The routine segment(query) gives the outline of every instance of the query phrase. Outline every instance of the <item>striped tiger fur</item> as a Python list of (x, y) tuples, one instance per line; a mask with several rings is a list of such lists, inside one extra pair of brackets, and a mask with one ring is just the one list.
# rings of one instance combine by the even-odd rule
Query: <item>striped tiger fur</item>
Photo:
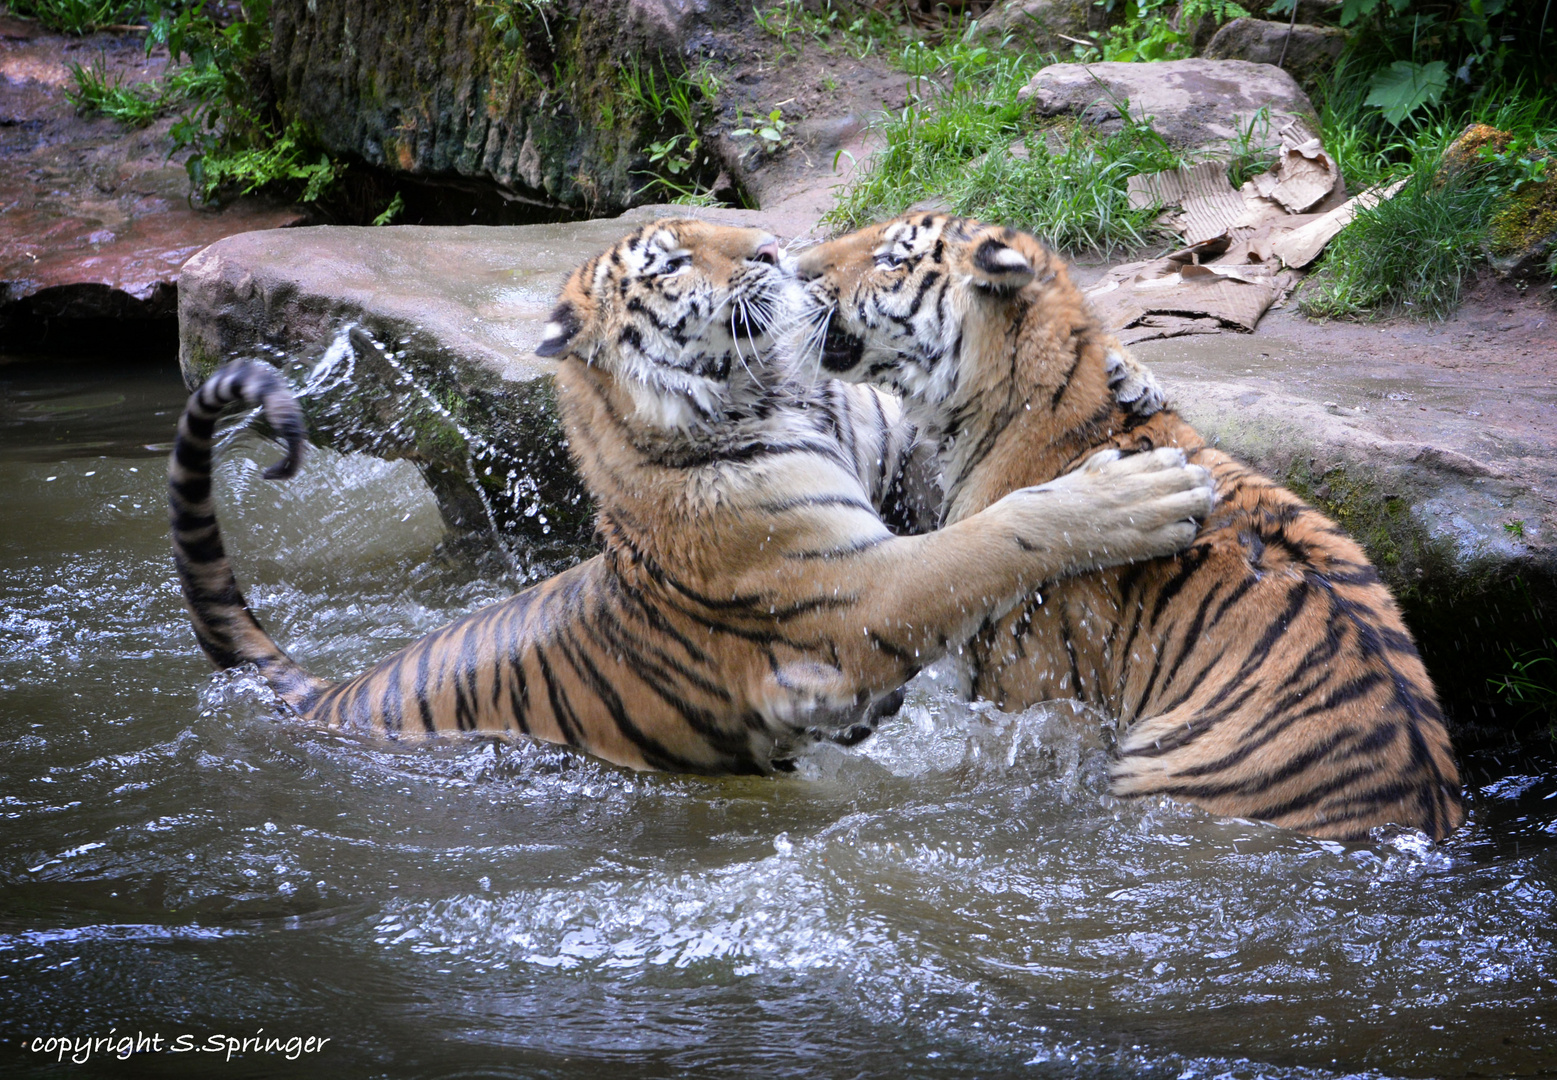
[(1211, 446), (1172, 410), (1152, 411), (1157, 387), (1091, 314), (1062, 261), (1027, 234), (938, 214), (919, 214), (872, 226), (801, 253), (795, 266), (807, 294), (809, 342), (824, 375), (879, 384), (903, 395), (907, 413), (938, 446), (945, 522), (963, 521), (1012, 489), (1053, 479), (1101, 447), (1130, 451), (1177, 446), (1213, 473), (1220, 503), (1183, 555), (1058, 581), (981, 632), (968, 653), (972, 691), (1013, 709), (1060, 696), (1099, 704), (1122, 722), (1111, 789), (1119, 795), (1169, 794), (1218, 814), (1263, 820), (1318, 836), (1352, 840), (1387, 822), (1416, 827), (1438, 839), (1459, 826), (1465, 815), (1456, 765), (1435, 691), (1393, 599), (1360, 547), (1332, 521), (1282, 487)]
[(241, 364), (221, 369), (191, 396), (169, 466), (173, 549), (199, 641), (219, 667), (253, 662), (286, 703), (310, 721), (396, 737), (462, 730), (524, 735), (569, 745), (636, 769), (758, 774), (784, 768), (795, 751), (816, 738), (855, 741), (898, 706), (902, 682), (1044, 577), (1103, 562), (1180, 550), (1210, 503), (1209, 479), (1171, 450), (1138, 465), (1104, 456), (1075, 478), (1012, 495), (960, 524), (925, 537), (895, 537), (878, 517), (911, 448), (912, 434), (892, 400), (864, 387), (806, 385), (758, 359), (794, 293), (771, 235), (690, 221), (661, 221), (635, 232), (572, 273), (537, 352), (559, 358), (556, 395), (570, 449), (597, 504), (602, 555), (430, 634), (354, 678), (333, 684), (308, 674), (271, 640), (246, 606), (222, 547), (211, 496), (211, 449), (216, 418), (232, 402), (259, 403), (287, 445), (287, 458), (266, 475), (289, 476), (302, 454), (303, 425), (294, 401), (271, 368)]

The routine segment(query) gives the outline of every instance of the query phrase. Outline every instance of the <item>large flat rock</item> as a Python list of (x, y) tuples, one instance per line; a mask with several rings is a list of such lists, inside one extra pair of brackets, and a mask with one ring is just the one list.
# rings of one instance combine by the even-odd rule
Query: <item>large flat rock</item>
[[(1123, 130), (1125, 108), (1136, 122), (1148, 122), (1170, 145), (1183, 150), (1228, 150), (1229, 142), (1246, 132), (1272, 143), (1280, 129), (1298, 116), (1313, 122), (1316, 115), (1312, 103), (1290, 74), (1272, 64), (1238, 60), (1191, 59), (1145, 63), (1110, 62), (1053, 64), (1040, 69), (1017, 94), (1043, 116), (1073, 115), (1107, 134)], [(1267, 111), (1264, 126), (1257, 119), (1262, 109)]]

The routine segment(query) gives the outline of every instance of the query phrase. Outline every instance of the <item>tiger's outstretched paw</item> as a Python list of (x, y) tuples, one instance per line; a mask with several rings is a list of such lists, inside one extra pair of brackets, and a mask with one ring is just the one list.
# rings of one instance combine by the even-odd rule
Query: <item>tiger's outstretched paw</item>
[(880, 720), (895, 714), (901, 706), (903, 695), (901, 688), (884, 694), (873, 693), (831, 665), (813, 661), (793, 661), (776, 668), (763, 679), (756, 704), (761, 716), (788, 741), (825, 740), (851, 746), (872, 734)]
[(1148, 417), (1166, 406), (1166, 392), (1149, 369), (1124, 348), (1117, 347), (1109, 350), (1105, 359), (1105, 369), (1109, 388), (1119, 403), (1135, 416)]
[(1051, 550), (1064, 550), (1073, 570), (1090, 569), (1143, 559), (1176, 554), (1192, 541), (1202, 520), (1211, 512), (1215, 500), (1214, 483), (1207, 469), (1186, 463), (1184, 453), (1176, 448), (1164, 448), (1125, 456), (1114, 450), (1099, 451), (1074, 471), (1038, 487), (1021, 490), (1050, 497), (1049, 519), (1038, 532), (1045, 534)]

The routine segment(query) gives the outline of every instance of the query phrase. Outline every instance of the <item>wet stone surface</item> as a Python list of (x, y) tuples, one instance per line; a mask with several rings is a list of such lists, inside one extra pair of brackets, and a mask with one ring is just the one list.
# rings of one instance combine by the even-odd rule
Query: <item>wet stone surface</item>
[[(1125, 127), (1120, 105), (1126, 105), (1136, 122), (1151, 117), (1151, 126), (1173, 147), (1188, 150), (1211, 148), (1226, 152), (1228, 141), (1249, 130), (1261, 109), (1268, 109), (1268, 131), (1271, 136), (1296, 117), (1315, 118), (1314, 106), (1290, 74), (1273, 64), (1194, 58), (1148, 63), (1053, 64), (1039, 70), (1017, 95), (1043, 117), (1074, 115), (1089, 125), (1111, 134)], [(1266, 133), (1256, 128), (1253, 133), (1263, 137)]]
[(242, 198), (219, 210), (198, 209), (189, 202), (189, 181), (180, 157), (169, 158), (171, 116), (132, 130), (108, 119), (78, 117), (65, 92), (73, 86), (70, 64), (100, 69), (108, 80), (134, 85), (160, 77), (167, 63), (165, 49), (147, 56), (141, 36), (101, 34), (85, 39), (48, 34), (29, 22), (0, 18), (0, 304), (0, 328), (11, 341), (46, 338), (51, 322), (87, 319), (148, 319), (172, 317), (175, 309), (175, 280), (181, 264), (199, 249), (233, 233), (290, 225), (304, 219), (301, 210), (260, 199)]

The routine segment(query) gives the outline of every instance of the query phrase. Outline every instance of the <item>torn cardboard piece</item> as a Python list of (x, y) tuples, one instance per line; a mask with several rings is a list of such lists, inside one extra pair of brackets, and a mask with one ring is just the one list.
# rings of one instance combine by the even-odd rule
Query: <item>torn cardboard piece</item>
[(1117, 267), (1085, 295), (1101, 318), (1125, 343), (1228, 329), (1251, 333), (1267, 309), (1287, 295), (1298, 276), (1269, 264), (1198, 264), (1170, 258), (1127, 264)]
[(1169, 171), (1131, 176), (1127, 181), (1127, 194), (1131, 209), (1144, 209), (1155, 205), (1181, 207), (1184, 221), (1181, 231), (1190, 246), (1225, 234), (1246, 209), (1244, 201), (1228, 182), (1225, 163), (1213, 160)]
[(1282, 148), (1275, 167), (1249, 181), (1257, 195), (1280, 205), (1289, 214), (1302, 214), (1316, 209), (1338, 190), (1344, 198), (1344, 191), (1338, 167), (1324, 149), (1320, 139), (1300, 120), (1294, 120), (1279, 131)]
[(1196, 317), (1168, 315), (1145, 315), (1131, 327), (1116, 331), (1115, 335), (1122, 344), (1128, 346), (1144, 341), (1195, 335), (1222, 333), (1223, 327), (1218, 320), (1210, 316)]
[(1234, 191), (1227, 179), (1225, 162), (1212, 160), (1159, 173), (1134, 176), (1127, 181), (1128, 204), (1137, 210), (1157, 205), (1167, 208), (1159, 223), (1176, 230), (1191, 248), (1225, 235), (1231, 244), (1247, 238), (1267, 224), (1295, 215), (1327, 211), (1344, 201), (1344, 185), (1338, 168), (1309, 126), (1299, 118), (1280, 129), (1281, 147), (1275, 166)]
[(1139, 209), (1157, 205), (1167, 208), (1158, 221), (1183, 235), (1187, 247), (1161, 260), (1118, 267), (1087, 295), (1102, 318), (1125, 342), (1224, 330), (1252, 331), (1266, 310), (1283, 302), (1300, 277), (1295, 268), (1307, 265), (1355, 213), (1354, 200), (1348, 204), (1339, 169), (1309, 125), (1298, 119), (1280, 129), (1281, 148), (1273, 168), (1233, 190), (1223, 161), (1213, 160), (1160, 173), (1131, 177), (1127, 187), (1131, 207)]
[(1386, 186), (1372, 188), (1347, 201), (1340, 206), (1274, 239), (1271, 244), (1272, 253), (1288, 268), (1301, 268), (1308, 266), (1334, 237), (1351, 222), (1360, 210), (1370, 208), (1393, 196), (1407, 182), (1403, 179)]

